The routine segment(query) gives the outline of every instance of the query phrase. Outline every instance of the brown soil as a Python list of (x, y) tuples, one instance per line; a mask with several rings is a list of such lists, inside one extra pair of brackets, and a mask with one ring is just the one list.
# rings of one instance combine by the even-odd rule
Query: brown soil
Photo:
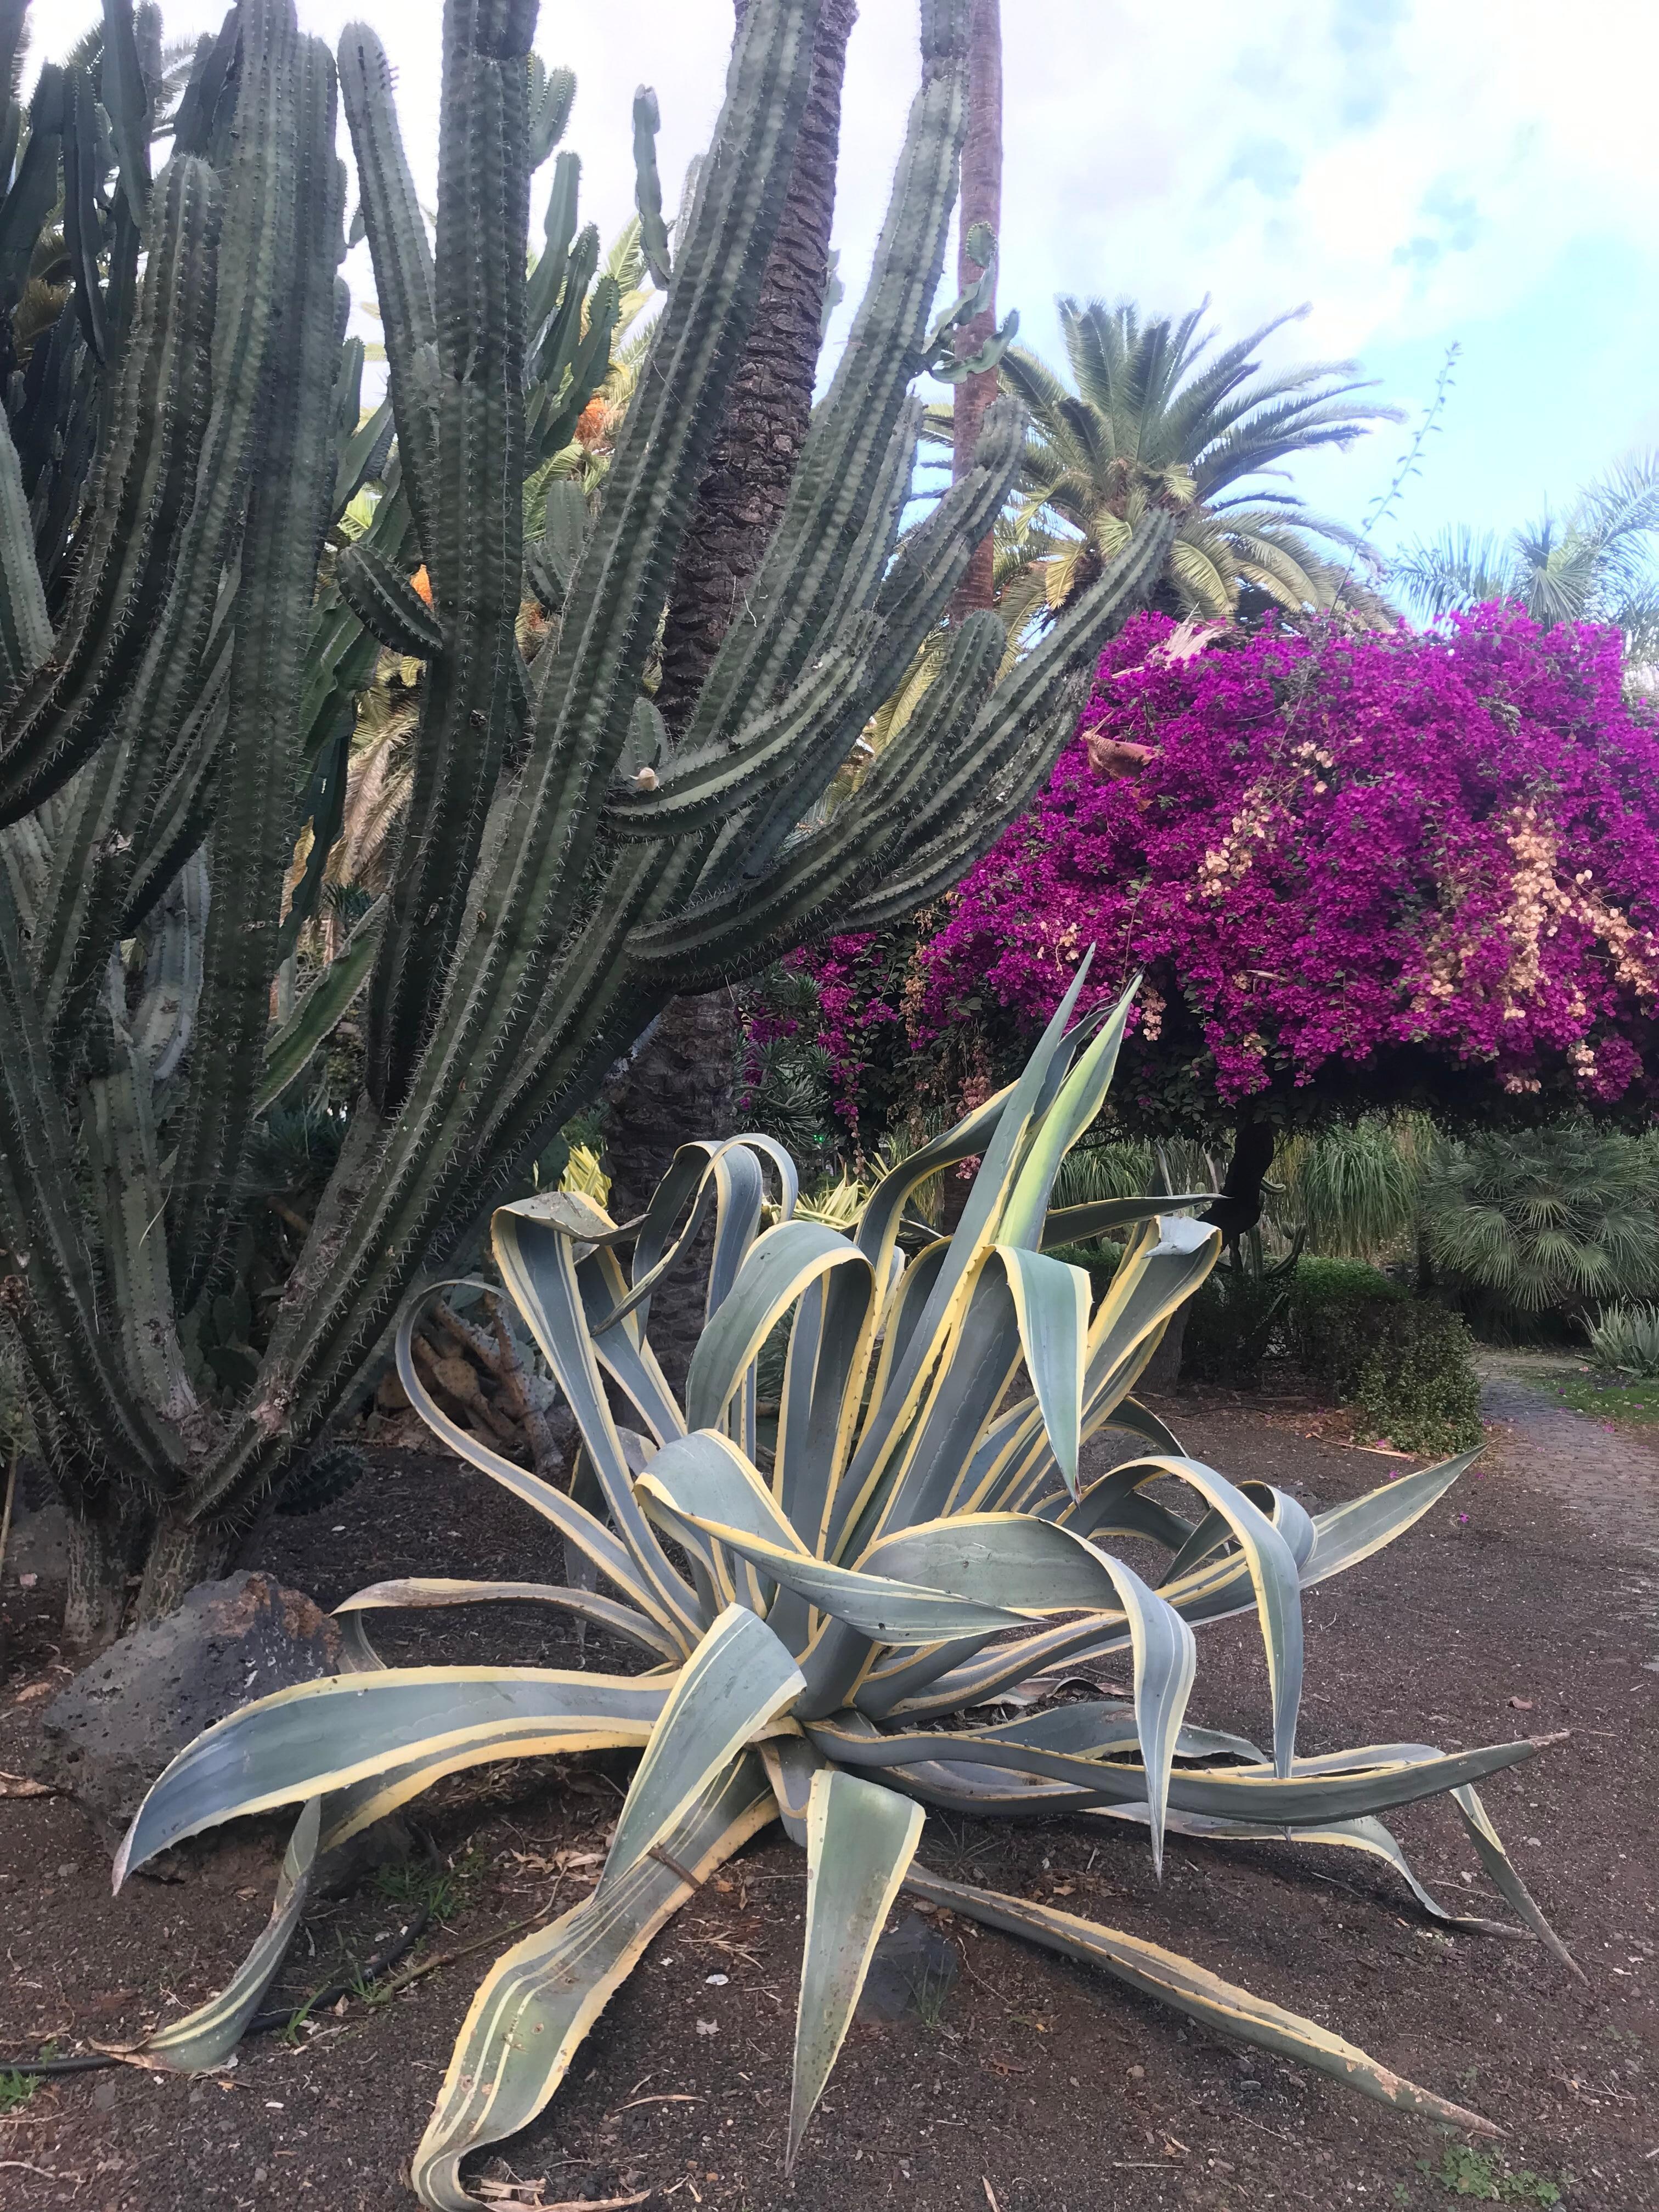
[[(1508, 2132), (1472, 2164), (1458, 2138), (1186, 2024), (1100, 1976), (955, 1922), (965, 1970), (936, 2015), (854, 2027), (792, 2182), (781, 2161), (800, 1936), (802, 1860), (774, 1830), (672, 1923), (594, 2032), (550, 2112), (484, 2172), (543, 2182), (502, 2202), (641, 2199), (648, 2208), (910, 2207), (922, 2212), (1087, 2212), (1440, 2205), (1455, 2196), (1620, 2212), (1659, 2208), (1655, 1805), (1659, 1782), (1653, 1555), (1574, 1498), (1601, 1432), (1583, 1422), (1566, 1465), (1501, 1431), (1492, 1463), (1383, 1558), (1310, 1594), (1304, 1750), (1401, 1737), (1455, 1745), (1571, 1731), (1486, 1795), (1531, 1885), (1589, 1977), (1577, 1984), (1536, 1945), (1440, 1934), (1382, 1871), (1314, 1851), (1172, 1844), (1160, 1887), (1141, 1837), (1080, 1820), (1024, 1829), (930, 1820), (922, 1856), (939, 1870), (1068, 1905), (1172, 1948), (1340, 2029), (1395, 2069), (1486, 2114)], [(294, 2036), (249, 2042), (233, 2073), (191, 2082), (125, 2069), (45, 2084), (0, 2123), (0, 2206), (230, 2212), (301, 2206), (404, 2212), (406, 2167), (473, 1987), (512, 1923), (581, 1891), (619, 1800), (605, 1763), (492, 1770), (461, 1780), (425, 1809), (433, 1838), (459, 1878), (448, 1918), (415, 1960), (481, 1946), (379, 2008), (350, 2000)], [(269, 1858), (247, 1838), (205, 1850), (182, 1882), (135, 1881), (115, 1900), (89, 1825), (64, 1799), (0, 1798), (0, 2045), (23, 2051), (117, 2043), (222, 1981), (268, 1910)], [(270, 1528), (252, 1559), (329, 1604), (366, 1581), (410, 1571), (561, 1578), (555, 1548), (512, 1503), (450, 1462), (397, 1454), (335, 1507)], [(1391, 1462), (1322, 1437), (1316, 1408), (1212, 1395), (1168, 1408), (1193, 1449), (1230, 1473), (1296, 1486), (1311, 1506), (1372, 1487)], [(296, 2000), (404, 1924), (410, 1905), (386, 1876), (311, 1912), (282, 1987)], [(0, 1771), (24, 1771), (42, 1697), (62, 1676), (46, 1637), (56, 1592), (6, 1592), (14, 1668), (0, 1705)], [(577, 1664), (571, 1639), (519, 1608), (441, 1628), (428, 1616), (394, 1655)], [(1195, 1719), (1263, 1729), (1264, 1668), (1247, 1624), (1225, 1624), (1202, 1637)], [(1422, 1877), (1447, 1901), (1482, 1892), (1477, 1868), (1448, 1811), (1425, 1807), (1397, 1822)], [(1618, 1477), (1659, 1496), (1659, 1454)]]

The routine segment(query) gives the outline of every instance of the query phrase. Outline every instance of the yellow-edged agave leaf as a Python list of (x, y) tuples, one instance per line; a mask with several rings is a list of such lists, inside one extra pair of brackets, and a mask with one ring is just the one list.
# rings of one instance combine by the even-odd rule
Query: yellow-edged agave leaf
[[(1311, 1826), (1275, 1827), (1171, 1812), (1167, 1821), (1170, 1831), (1193, 1838), (1218, 1842), (1281, 1843), (1351, 1850), (1379, 1859), (1392, 1868), (1412, 1891), (1413, 1897), (1430, 1917), (1445, 1925), (1463, 1931), (1524, 1942), (1528, 1940), (1528, 1929), (1476, 1916), (1451, 1911), (1441, 1904), (1418, 1878), (1397, 1838), (1381, 1820), (1369, 1817)], [(1145, 1823), (1149, 1809), (1144, 1803), (1093, 1808), (1086, 1817)]]
[(1164, 1212), (1131, 1239), (1095, 1313), (1090, 1329), (1091, 1380), (1100, 1378), (1127, 1362), (1159, 1331), (1212, 1272), (1221, 1247), (1219, 1230), (1181, 1215)]
[(575, 1615), (677, 1666), (683, 1656), (676, 1642), (639, 1612), (594, 1592), (563, 1586), (508, 1581), (483, 1582), (434, 1577), (391, 1579), (356, 1592), (335, 1608), (337, 1616), (378, 1609), (422, 1609), (501, 1602), (545, 1604)]
[(793, 2168), (808, 2121), (823, 2093), (850, 2025), (878, 1938), (914, 1856), (926, 1818), (921, 1807), (886, 1789), (826, 1768), (811, 1779), (805, 1822), (808, 1864), (804, 1957), (798, 2008), (786, 2170)]
[[(1176, 1811), (1275, 1826), (1349, 1820), (1449, 1791), (1529, 1757), (1537, 1747), (1525, 1741), (1449, 1754), (1401, 1747), (1375, 1747), (1382, 1753), (1410, 1750), (1411, 1756), (1380, 1757), (1376, 1764), (1349, 1769), (1315, 1768), (1279, 1778), (1267, 1766), (1198, 1771), (1176, 1769), (1169, 1776), (1169, 1805)], [(1052, 1751), (1039, 1744), (985, 1737), (975, 1732), (894, 1729), (883, 1734), (856, 1714), (805, 1720), (809, 1738), (827, 1758), (859, 1768), (896, 1771), (935, 1764), (943, 1771), (1002, 1767), (1066, 1785), (1076, 1807), (1137, 1803), (1149, 1796), (1145, 1768), (1118, 1760)]]
[(665, 1626), (693, 1642), (699, 1628), (695, 1595), (665, 1553), (632, 1494), (632, 1476), (607, 1401), (576, 1278), (574, 1240), (536, 1211), (543, 1201), (530, 1200), (497, 1209), (491, 1224), (495, 1255), (503, 1278), (575, 1416), (612, 1522), (631, 1557), (635, 1582), (645, 1584), (643, 1595), (630, 1588), (628, 1594)]
[(1432, 1466), (1401, 1475), (1359, 1498), (1315, 1515), (1316, 1545), (1301, 1577), (1304, 1585), (1310, 1587), (1364, 1560), (1401, 1535), (1437, 1503), (1480, 1455), (1480, 1447)]
[(1501, 2132), (1485, 2118), (1401, 2077), (1331, 2031), (1248, 1992), (1159, 1946), (1057, 1910), (964, 1885), (914, 1867), (905, 1886), (916, 1894), (981, 1922), (1030, 1939), (1106, 1971), (1144, 1993), (1176, 2006), (1206, 2025), (1334, 2076), (1376, 2100), (1486, 2136)]
[(1581, 1981), (1589, 1979), (1551, 1926), (1519, 1875), (1474, 1787), (1463, 1787), (1452, 1791), (1452, 1799), (1488, 1875), (1518, 1917)]
[(790, 1221), (769, 1231), (756, 1241), (720, 1308), (702, 1335), (692, 1358), (687, 1380), (687, 1420), (691, 1430), (712, 1429), (720, 1424), (735, 1392), (778, 1321), (791, 1310), (809, 1286), (838, 1267), (854, 1267), (868, 1278), (869, 1261), (840, 1232), (808, 1221)]
[(687, 1514), (683, 1517), (822, 1612), (870, 1639), (896, 1644), (922, 1644), (963, 1634), (988, 1633), (1025, 1626), (1026, 1615), (1004, 1607), (974, 1602), (934, 1588), (913, 1585), (875, 1574), (837, 1567), (738, 1528)]
[(773, 1792), (778, 1814), (791, 1840), (804, 1849), (806, 1844), (806, 1818), (812, 1782), (817, 1774), (827, 1769), (823, 1759), (805, 1735), (777, 1735), (763, 1741), (757, 1749)]
[(677, 1522), (689, 1522), (700, 1529), (733, 1528), (806, 1558), (806, 1549), (752, 1462), (723, 1434), (713, 1428), (698, 1430), (665, 1446), (639, 1478), (635, 1486), (641, 1497), (672, 1515)]
[(637, 1413), (644, 1432), (658, 1445), (685, 1432), (685, 1420), (634, 1310), (617, 1314), (618, 1301), (625, 1298), (628, 1282), (614, 1249), (596, 1246), (577, 1262), (576, 1275), (596, 1358)]
[[(1274, 1757), (1278, 1773), (1288, 1776), (1294, 1759), (1294, 1735), (1303, 1682), (1303, 1632), (1298, 1563), (1285, 1536), (1243, 1492), (1199, 1461), (1159, 1455), (1129, 1462), (1114, 1469), (1101, 1487), (1103, 1496), (1132, 1491), (1159, 1479), (1174, 1477), (1199, 1492), (1237, 1543), (1254, 1595), (1267, 1655), (1273, 1711)], [(1159, 1593), (1178, 1610), (1185, 1591), (1181, 1582), (1171, 1580)]]
[(781, 1505), (809, 1552), (828, 1557), (838, 1482), (853, 1444), (861, 1407), (861, 1381), (868, 1368), (880, 1313), (883, 1289), (867, 1267), (863, 1273), (842, 1268), (809, 1287), (801, 1301), (789, 1338), (776, 1437), (774, 1486)]
[[(624, 1541), (601, 1521), (554, 1487), (500, 1454), (453, 1420), (439, 1407), (419, 1373), (413, 1357), (413, 1336), (425, 1303), (424, 1299), (408, 1309), (395, 1336), (398, 1375), (413, 1408), (450, 1449), (521, 1499), (593, 1563), (595, 1568), (624, 1591), (638, 1607), (667, 1627), (676, 1618), (659, 1600)], [(430, 1287), (427, 1298), (458, 1285), (447, 1281)], [(690, 1637), (685, 1637), (682, 1648), (690, 1649)]]
[(1183, 1448), (1168, 1425), (1131, 1396), (1113, 1401), (1109, 1409), (1102, 1410), (1086, 1433), (1092, 1435), (1108, 1425), (1121, 1428), (1140, 1436), (1156, 1449), (1184, 1457)]
[(611, 1995), (633, 1970), (659, 1929), (715, 1869), (775, 1816), (771, 1792), (755, 1760), (746, 1755), (730, 1763), (661, 1839), (657, 1855), (639, 1856), (619, 1879), (601, 1887), (554, 1923), (514, 1946), (497, 1962), (472, 2000), (426, 2131), (411, 2162), (411, 2179), (421, 2202), (436, 2212), (471, 2212), (476, 2202), (461, 2185), (459, 2168), (468, 2153), (526, 2126), (556, 2092), (579, 2047)]
[(319, 1848), (320, 1804), (313, 1799), (303, 1808), (286, 1848), (270, 1917), (229, 1984), (207, 2002), (149, 2037), (143, 2047), (143, 2059), (177, 2072), (196, 2072), (219, 2066), (231, 2055), (281, 1965), (307, 1902)]
[(1196, 1669), (1195, 1643), (1190, 1627), (1124, 1564), (1059, 1526), (1013, 1514), (950, 1518), (884, 1540), (866, 1557), (867, 1566), (929, 1580), (971, 1597), (1000, 1588), (1012, 1602), (1051, 1610), (1096, 1607), (1110, 1596), (1121, 1607), (1133, 1657), (1134, 1710), (1148, 1791), (1154, 1808), (1152, 1837), (1155, 1864), (1162, 1868), (1163, 1817), (1176, 1746)]
[[(847, 1474), (853, 1512), (859, 1513), (895, 1447), (911, 1425), (929, 1380), (978, 1284), (981, 1253), (994, 1238), (995, 1223), (1008, 1194), (1022, 1144), (1031, 1121), (1053, 1096), (1070, 1064), (1066, 1030), (1092, 961), (1086, 956), (1021, 1077), (1002, 1097), (994, 1117), (985, 1123), (988, 1136), (979, 1172), (902, 1353), (895, 1359), (866, 1423)], [(944, 1145), (927, 1170), (916, 1172), (933, 1147), (924, 1147), (873, 1194), (855, 1242), (868, 1255), (878, 1279), (883, 1279), (894, 1244), (903, 1199), (932, 1169), (967, 1155)], [(952, 1134), (959, 1139), (967, 1123)]]
[(800, 1692), (805, 1681), (790, 1653), (757, 1614), (733, 1604), (717, 1619), (676, 1679), (635, 1775), (615, 1831), (599, 1887), (611, 1885), (663, 1839), (718, 1774)]
[(1109, 1091), (1129, 1013), (1141, 985), (1139, 975), (1131, 981), (1092, 1039), (1079, 1054), (1052, 1105), (1045, 1111), (1031, 1138), (999, 1224), (999, 1241), (1012, 1245), (1037, 1248), (1047, 1219), (1053, 1184), (1066, 1155), (1098, 1115)]
[(1089, 1275), (1084, 1269), (1012, 1244), (999, 1243), (994, 1251), (1005, 1267), (1014, 1303), (1019, 1341), (1052, 1450), (1070, 1492), (1077, 1493), (1083, 1417), (1085, 1373), (1091, 1289)]
[(1090, 1241), (1122, 1229), (1137, 1228), (1164, 1216), (1213, 1205), (1215, 1193), (1205, 1192), (1096, 1200), (1048, 1212), (1042, 1231), (1042, 1249)]
[(397, 1668), (301, 1683), (256, 1701), (210, 1727), (177, 1755), (147, 1795), (115, 1859), (116, 1884), (159, 1851), (227, 1820), (331, 1792), (401, 1764), (420, 1753), (534, 1728), (545, 1753), (646, 1743), (669, 1696), (665, 1680), (540, 1669), (442, 1666)]

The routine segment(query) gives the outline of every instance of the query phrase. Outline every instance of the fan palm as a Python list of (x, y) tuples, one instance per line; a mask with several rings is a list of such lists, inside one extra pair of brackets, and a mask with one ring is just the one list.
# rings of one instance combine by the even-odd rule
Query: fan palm
[[(1224, 617), (1250, 596), (1292, 611), (1374, 601), (1354, 576), (1378, 567), (1356, 531), (1311, 511), (1292, 493), (1264, 486), (1297, 452), (1348, 444), (1377, 421), (1398, 420), (1397, 410), (1358, 398), (1367, 388), (1351, 363), (1297, 363), (1264, 375), (1255, 357), (1263, 342), (1307, 309), (1279, 316), (1217, 353), (1202, 322), (1208, 301), (1181, 318), (1143, 320), (1135, 304), (1061, 297), (1058, 307), (1074, 389), (1032, 352), (1011, 347), (1000, 366), (1004, 389), (1018, 395), (1031, 416), (1018, 503), (1010, 516), (1005, 550), (1025, 554), (1024, 578), (1005, 557), (1006, 586), (1028, 603), (1036, 580), (1049, 606), (1066, 605), (1127, 538), (1137, 516), (1156, 503), (1182, 511), (1166, 579), (1169, 593), (1182, 614)], [(949, 439), (950, 410), (935, 410), (935, 434)]]
[(1542, 625), (1595, 620), (1622, 628), (1630, 659), (1643, 665), (1659, 659), (1659, 568), (1654, 540), (1659, 534), (1659, 448), (1628, 456), (1581, 490), (1564, 519), (1546, 515), (1505, 535), (1459, 526), (1408, 549), (1391, 566), (1391, 581), (1431, 619), (1493, 599), (1516, 602)]
[(1423, 1201), (1431, 1250), (1438, 1267), (1459, 1284), (1504, 1310), (1526, 1315), (1562, 1310), (1581, 1316), (1606, 1301), (1644, 1297), (1659, 1285), (1659, 1149), (1653, 1140), (1564, 1121), (1528, 1132), (1489, 1133), (1443, 1147), (1427, 1175)]

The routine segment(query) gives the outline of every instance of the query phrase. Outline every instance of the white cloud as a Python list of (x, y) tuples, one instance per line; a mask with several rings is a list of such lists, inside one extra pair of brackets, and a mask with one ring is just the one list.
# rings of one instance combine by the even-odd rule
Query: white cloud
[[(1007, 1), (1004, 306), (1018, 305), (1027, 337), (1047, 350), (1057, 342), (1052, 299), (1060, 290), (1136, 296), (1149, 311), (1181, 310), (1212, 294), (1217, 323), (1231, 336), (1306, 299), (1313, 314), (1276, 343), (1279, 354), (1327, 356), (1435, 345), (1481, 322), (1513, 314), (1583, 240), (1613, 240), (1651, 277), (1659, 252), (1659, 166), (1652, 160), (1651, 87), (1659, 76), (1659, 19), (1620, 0), (1582, 0), (1568, 13), (1539, 0), (1298, 0), (1274, 12), (1239, 9), (1234, 0), (1186, 0), (1182, 7), (1103, 7), (1098, 0)], [(732, 19), (730, 0), (614, 0), (604, 9), (544, 9), (538, 48), (577, 70), (580, 88), (568, 140), (584, 156), (584, 207), (608, 235), (630, 212), (629, 102), (638, 78), (655, 83), (662, 106), (661, 164), (670, 191), (717, 113)], [(916, 0), (866, 0), (851, 47), (836, 234), (850, 295), (866, 272), (916, 73)], [(398, 69), (399, 104), (417, 174), (435, 169), (440, 0), (300, 0), (302, 23), (331, 40), (353, 13), (374, 21)], [(1540, 437), (1549, 442), (1552, 364), (1566, 345), (1595, 343), (1601, 301), (1577, 336), (1540, 327), (1535, 356), (1513, 362), (1511, 374), (1539, 377)], [(59, 0), (36, 50), (58, 52), (98, 13), (94, 0)], [(192, 34), (217, 22), (218, 0), (172, 0), (168, 34)], [(1635, 398), (1606, 426), (1610, 452), (1635, 434)]]

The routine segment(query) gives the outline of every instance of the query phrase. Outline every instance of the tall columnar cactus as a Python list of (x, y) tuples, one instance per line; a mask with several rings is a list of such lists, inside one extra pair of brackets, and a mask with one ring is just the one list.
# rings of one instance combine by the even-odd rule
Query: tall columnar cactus
[[(142, 1611), (158, 1609), (214, 1562), (338, 1407), (423, 1273), (474, 1231), (514, 1173), (677, 993), (750, 971), (827, 927), (869, 924), (944, 890), (984, 848), (1047, 771), (1106, 630), (1139, 602), (1171, 526), (1160, 515), (994, 692), (1002, 637), (990, 616), (962, 625), (925, 708), (839, 812), (802, 831), (865, 721), (941, 616), (1014, 475), (1023, 426), (1008, 404), (992, 410), (975, 470), (902, 539), (919, 422), (910, 383), (941, 344), (931, 321), (963, 125), (965, 0), (924, 0), (922, 76), (868, 291), (756, 583), (673, 751), (641, 688), (683, 528), (754, 308), (811, 69), (815, 0), (751, 0), (714, 144), (672, 241), (673, 274), (652, 352), (591, 530), (560, 496), (528, 545), (522, 519), (605, 368), (617, 301), (575, 217), (576, 163), (561, 154), (528, 278), (530, 179), (562, 131), (573, 86), (531, 59), (534, 0), (448, 0), (435, 246), (428, 244), (374, 33), (349, 28), (337, 72), (387, 343), (390, 411), (358, 419), (362, 349), (345, 338), (343, 181), (333, 150), (336, 64), (297, 28), (290, 0), (243, 0), (197, 54), (167, 167), (149, 186), (127, 85), (138, 13), (107, 0), (104, 82), (120, 191), (92, 181), (77, 216), (82, 350), (104, 343), (95, 458), (65, 538), (73, 560), (43, 569), (23, 443), (0, 441), (0, 645), (14, 682), (0, 723), (0, 1212), (5, 1310), (18, 1334), (36, 1423), (76, 1514), (78, 1632), (112, 1626), (126, 1572), (143, 1561)], [(287, 963), (339, 821), (353, 712), (383, 643), (425, 663), (407, 824), (386, 898), (308, 994), (289, 1005)], [(301, 1074), (357, 990), (366, 990), (367, 1086), (286, 1291), (261, 1320), (240, 1278), (259, 1115)], [(74, 191), (82, 93), (58, 88), (0, 212), (0, 283), (6, 278), (9, 210), (39, 145)], [(559, 618), (532, 669), (514, 639), (526, 590)], [(284, 920), (284, 864), (308, 823), (313, 860)], [(337, 527), (368, 480), (380, 487), (366, 533)], [(247, 1387), (227, 1395), (227, 1333)]]

